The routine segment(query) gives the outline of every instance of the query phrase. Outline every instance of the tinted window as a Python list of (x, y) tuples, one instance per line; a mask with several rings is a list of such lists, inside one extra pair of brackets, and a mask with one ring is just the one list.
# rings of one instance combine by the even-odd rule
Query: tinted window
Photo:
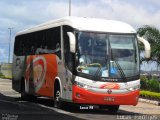
[(31, 33), (19, 36), (17, 36), (15, 42), (14, 53), (19, 56), (29, 55), (42, 54), (47, 54), (54, 53), (61, 57), (60, 52), (60, 47), (61, 43), (60, 36), (60, 27), (55, 27), (57, 28), (53, 28), (41, 31)]

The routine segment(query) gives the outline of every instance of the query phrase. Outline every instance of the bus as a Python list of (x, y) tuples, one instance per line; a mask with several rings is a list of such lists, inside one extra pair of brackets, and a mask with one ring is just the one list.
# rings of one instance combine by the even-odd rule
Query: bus
[(108, 108), (109, 111), (116, 112), (118, 111), (120, 105), (136, 105), (138, 101), (140, 88), (140, 56), (138, 46), (140, 40), (144, 45), (146, 58), (150, 57), (150, 44), (145, 39), (138, 37), (135, 30), (129, 25), (123, 22), (112, 20), (108, 20), (96, 18), (72, 17), (70, 16), (44, 23), (19, 32), (16, 35), (14, 44), (13, 63), (13, 73), (12, 88), (16, 91), (20, 93), (22, 98), (30, 96), (41, 96), (51, 98), (53, 99), (55, 107), (61, 108), (63, 102), (74, 103), (80, 105), (97, 105), (101, 108)]

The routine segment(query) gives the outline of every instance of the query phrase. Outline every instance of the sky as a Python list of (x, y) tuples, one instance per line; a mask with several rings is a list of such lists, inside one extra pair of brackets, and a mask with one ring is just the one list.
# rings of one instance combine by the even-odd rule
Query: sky
[[(69, 0), (0, 0), (0, 63), (3, 62), (8, 62), (9, 48), (9, 42), (11, 46), (10, 54), (11, 56), (10, 62), (12, 61), (13, 45), (15, 36), (17, 32), (23, 30), (27, 28), (47, 21), (64, 17), (69, 15), (68, 9), (69, 7)], [(144, 25), (151, 25), (156, 27), (160, 30), (160, 1), (158, 0), (71, 0), (71, 15), (73, 16), (88, 17), (93, 17), (100, 18), (117, 20), (125, 22), (129, 24), (134, 27), (137, 31), (137, 28), (141, 27)], [(10, 32), (8, 28), (13, 28), (11, 31), (11, 42), (10, 39), (9, 32)]]

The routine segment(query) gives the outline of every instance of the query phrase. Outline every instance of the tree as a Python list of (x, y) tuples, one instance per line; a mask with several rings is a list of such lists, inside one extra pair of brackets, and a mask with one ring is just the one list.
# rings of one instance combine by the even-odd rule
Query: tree
[[(151, 58), (147, 59), (143, 58), (142, 61), (148, 61), (146, 62), (151, 61), (156, 61), (159, 66), (160, 62), (160, 31), (156, 28), (153, 26), (145, 25), (145, 26), (138, 28), (137, 33), (139, 36), (145, 38), (151, 45)], [(140, 50), (142, 51), (143, 48), (141, 44), (140, 45)]]

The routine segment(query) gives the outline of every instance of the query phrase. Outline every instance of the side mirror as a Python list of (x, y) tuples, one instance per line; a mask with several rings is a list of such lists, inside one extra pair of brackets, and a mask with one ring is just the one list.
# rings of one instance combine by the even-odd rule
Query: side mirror
[(70, 48), (70, 52), (75, 53), (76, 49), (75, 48), (76, 43), (75, 45), (76, 41), (75, 36), (72, 32), (67, 32), (67, 34), (69, 38)]
[(144, 44), (145, 52), (145, 58), (150, 58), (151, 50), (151, 49), (150, 45), (148, 41), (141, 37), (137, 36), (138, 40)]

